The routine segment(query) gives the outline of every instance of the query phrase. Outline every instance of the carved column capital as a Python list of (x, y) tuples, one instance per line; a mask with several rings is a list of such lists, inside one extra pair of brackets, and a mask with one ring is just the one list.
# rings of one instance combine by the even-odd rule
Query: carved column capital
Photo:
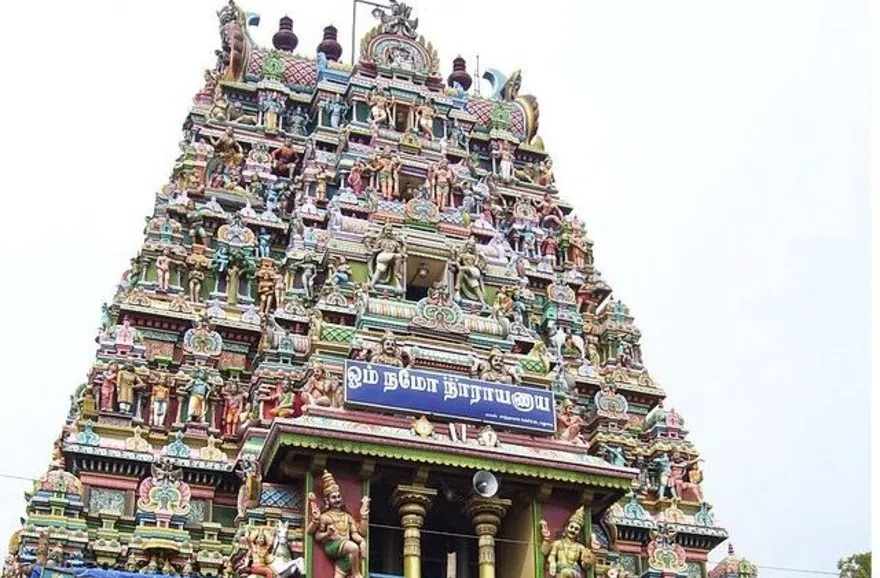
[(425, 515), (437, 493), (434, 489), (418, 486), (399, 485), (395, 488), (391, 500), (391, 505), (397, 508), (404, 531), (403, 539), (404, 578), (421, 578), (421, 553), (420, 530), (424, 522)]

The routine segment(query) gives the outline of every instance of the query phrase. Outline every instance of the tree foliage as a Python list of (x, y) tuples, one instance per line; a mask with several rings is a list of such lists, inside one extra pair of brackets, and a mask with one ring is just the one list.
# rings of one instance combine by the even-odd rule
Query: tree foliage
[(840, 578), (871, 578), (871, 552), (852, 554), (851, 556), (838, 560), (838, 568)]

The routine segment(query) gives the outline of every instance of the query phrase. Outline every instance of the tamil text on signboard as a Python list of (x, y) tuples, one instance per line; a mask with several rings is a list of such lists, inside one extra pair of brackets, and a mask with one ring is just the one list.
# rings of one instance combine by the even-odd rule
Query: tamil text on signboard
[(363, 361), (347, 360), (345, 371), (345, 400), (348, 405), (378, 408), (418, 414), (491, 424), (505, 427), (549, 433), (555, 432), (554, 397), (550, 391), (529, 387), (487, 382), (450, 374), (372, 364)]

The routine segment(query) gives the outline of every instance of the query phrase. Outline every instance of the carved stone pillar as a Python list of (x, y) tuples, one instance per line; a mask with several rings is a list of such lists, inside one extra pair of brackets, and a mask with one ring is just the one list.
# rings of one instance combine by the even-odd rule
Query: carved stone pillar
[(421, 551), (420, 530), (423, 524), (425, 515), (437, 493), (434, 489), (418, 486), (398, 485), (392, 496), (392, 505), (397, 508), (404, 529), (403, 538), (403, 566), (404, 578), (421, 578)]
[(495, 539), (501, 520), (512, 503), (510, 500), (497, 498), (488, 498), (477, 496), (473, 496), (466, 502), (464, 511), (471, 518), (478, 540), (478, 554), (479, 578), (495, 578)]

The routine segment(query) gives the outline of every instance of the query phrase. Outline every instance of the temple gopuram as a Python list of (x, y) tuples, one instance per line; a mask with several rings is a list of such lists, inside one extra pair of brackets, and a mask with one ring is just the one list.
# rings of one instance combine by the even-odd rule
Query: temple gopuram
[(420, 33), (411, 7), (393, 0), (372, 12), (378, 23), (360, 42), (355, 66), (344, 65), (335, 27), (328, 26), (316, 51), (300, 56), (291, 18), (282, 18), (271, 49), (254, 44), (248, 31), (259, 19), (230, 2), (218, 12), (221, 46), (183, 125), (179, 156), (146, 221), (143, 244), (103, 312), (95, 361), (74, 394), (47, 471), (26, 494), (26, 515), (10, 543), (3, 578), (135, 578), (140, 575), (261, 578), (754, 578), (756, 567), (732, 554), (710, 569), (707, 555), (728, 538), (701, 489), (702, 461), (680, 415), (664, 401), (665, 393), (643, 365), (639, 329), (594, 265), (592, 242), (555, 182), (552, 162), (539, 133), (539, 100), (520, 92), (521, 73), (486, 72), (487, 95), (478, 95), (463, 57), (455, 58), (444, 80), (437, 51)]

